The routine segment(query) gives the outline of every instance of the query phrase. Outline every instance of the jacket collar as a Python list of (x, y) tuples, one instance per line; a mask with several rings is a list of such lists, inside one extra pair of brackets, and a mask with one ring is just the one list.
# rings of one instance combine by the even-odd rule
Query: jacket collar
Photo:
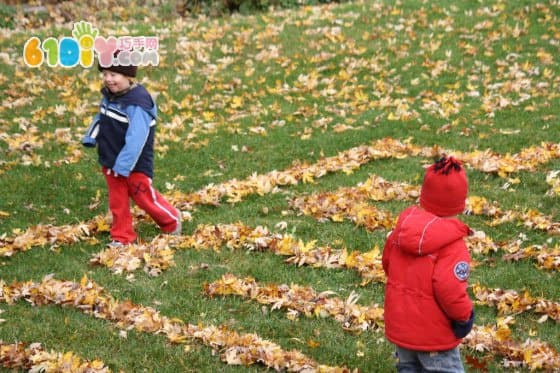
[(405, 210), (400, 216), (395, 229), (397, 236), (397, 245), (404, 251), (412, 255), (426, 255), (434, 253), (446, 246), (469, 235), (470, 231), (468, 226), (456, 218), (445, 218), (439, 217), (423, 209), (414, 206)]
[(137, 87), (137, 83), (133, 83), (127, 88), (121, 91), (114, 93), (113, 93), (106, 87), (102, 87), (101, 92), (109, 101), (113, 101), (125, 95)]

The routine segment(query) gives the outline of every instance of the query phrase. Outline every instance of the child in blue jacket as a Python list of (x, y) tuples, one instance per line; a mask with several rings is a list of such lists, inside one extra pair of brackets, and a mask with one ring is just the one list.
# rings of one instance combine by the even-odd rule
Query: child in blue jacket
[(92, 147), (97, 145), (98, 159), (107, 183), (109, 198), (109, 206), (113, 219), (110, 233), (112, 240), (109, 246), (120, 246), (135, 242), (137, 236), (133, 227), (129, 199), (133, 200), (138, 206), (149, 214), (165, 233), (181, 234), (181, 212), (170, 205), (152, 185), (155, 129), (157, 114), (157, 107), (151, 96), (143, 86), (133, 82), (138, 66), (117, 66), (98, 67), (103, 74), (102, 98), (99, 110), (82, 141), (83, 146)]

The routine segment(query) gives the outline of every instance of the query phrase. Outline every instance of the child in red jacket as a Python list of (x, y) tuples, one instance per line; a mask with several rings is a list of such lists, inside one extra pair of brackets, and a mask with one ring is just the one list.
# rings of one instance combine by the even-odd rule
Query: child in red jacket
[(467, 293), (467, 282), (470, 266), (470, 256), (463, 238), (470, 234), (470, 228), (455, 217), (464, 210), (468, 189), (466, 174), (460, 162), (450, 157), (442, 159), (429, 167), (426, 171), (421, 191), (420, 206), (411, 206), (400, 214), (395, 228), (388, 237), (384, 249), (382, 262), (387, 278), (385, 298), (385, 332), (387, 339), (396, 345), (398, 361), (396, 369), (400, 372), (421, 372), (425, 371), (460, 372), (464, 371), (458, 346), (472, 328), (474, 317), (473, 305)]

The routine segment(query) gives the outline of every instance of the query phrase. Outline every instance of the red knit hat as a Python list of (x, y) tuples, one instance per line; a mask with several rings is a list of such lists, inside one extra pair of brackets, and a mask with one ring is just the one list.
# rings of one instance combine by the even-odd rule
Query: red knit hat
[(459, 214), (464, 211), (468, 190), (468, 183), (465, 171), (461, 162), (452, 157), (444, 157), (432, 165), (426, 170), (420, 196), (420, 205), (426, 210), (438, 216), (451, 216)]

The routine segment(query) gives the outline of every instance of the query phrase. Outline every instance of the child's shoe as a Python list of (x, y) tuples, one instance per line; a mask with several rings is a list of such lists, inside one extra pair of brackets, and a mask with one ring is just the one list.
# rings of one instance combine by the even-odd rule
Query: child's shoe
[(107, 247), (110, 248), (121, 248), (125, 246), (127, 246), (126, 245), (119, 241), (113, 240), (107, 244)]
[(170, 235), (172, 235), (176, 236), (181, 235), (182, 231), (182, 214), (180, 210), (178, 209), (176, 209), (178, 219), (177, 226), (171, 233), (170, 231)]

